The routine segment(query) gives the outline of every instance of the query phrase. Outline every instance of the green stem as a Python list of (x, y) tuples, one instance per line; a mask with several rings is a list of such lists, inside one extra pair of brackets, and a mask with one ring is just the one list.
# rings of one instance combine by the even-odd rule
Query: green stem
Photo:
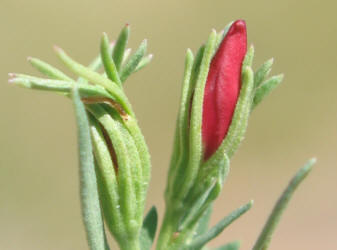
[(157, 250), (167, 250), (170, 243), (174, 236), (174, 234), (176, 230), (179, 218), (179, 216), (173, 214), (167, 210), (166, 209), (165, 215), (163, 221), (163, 223), (161, 227), (159, 236), (157, 244)]
[(140, 243), (137, 237), (130, 239), (128, 239), (121, 244), (120, 245), (120, 249), (123, 250), (138, 250), (142, 249), (140, 247)]

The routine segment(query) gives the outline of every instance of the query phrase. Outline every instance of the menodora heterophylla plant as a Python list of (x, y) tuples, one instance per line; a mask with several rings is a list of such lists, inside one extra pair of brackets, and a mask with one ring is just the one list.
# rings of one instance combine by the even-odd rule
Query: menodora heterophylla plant
[[(150, 159), (148, 150), (129, 101), (123, 90), (123, 84), (130, 75), (144, 67), (151, 61), (152, 55), (146, 55), (147, 43), (145, 39), (133, 54), (127, 47), (130, 28), (126, 25), (115, 42), (110, 43), (106, 34), (103, 34), (100, 47), (100, 55), (88, 66), (81, 65), (68, 56), (62, 49), (55, 47), (55, 52), (66, 67), (80, 77), (75, 80), (54, 67), (36, 58), (29, 58), (29, 62), (38, 70), (49, 78), (42, 78), (21, 74), (10, 74), (10, 81), (22, 87), (56, 92), (73, 100), (78, 127), (80, 170), (80, 182), (82, 213), (90, 249), (101, 250), (109, 249), (105, 234), (103, 219), (121, 249), (150, 250), (156, 232), (157, 218), (156, 208), (152, 208), (143, 221), (143, 214), (145, 199), (150, 177)], [(236, 219), (252, 206), (250, 202), (231, 213), (212, 228), (208, 228), (212, 204), (220, 192), (229, 171), (229, 161), (238, 147), (246, 131), (248, 118), (252, 111), (282, 80), (282, 75), (268, 77), (273, 61), (268, 59), (254, 74), (252, 67), (254, 47), (247, 48), (246, 24), (242, 19), (229, 24), (222, 32), (212, 31), (206, 44), (200, 47), (195, 57), (191, 50), (187, 51), (180, 109), (178, 115), (174, 146), (165, 195), (166, 209), (157, 245), (157, 249), (201, 249)], [(272, 234), (281, 214), (295, 189), (308, 173), (314, 160), (312, 160), (297, 173), (277, 203), (253, 249), (267, 249)], [(238, 242), (232, 242), (217, 249), (239, 249)], [(101, 67), (105, 70), (99, 73)]]
[[(102, 210), (106, 224), (112, 234), (122, 249), (139, 249), (139, 236), (143, 221), (143, 216), (146, 194), (150, 178), (150, 157), (142, 134), (138, 126), (136, 118), (131, 106), (123, 90), (123, 85), (125, 81), (132, 73), (136, 72), (145, 66), (151, 61), (152, 55), (146, 55), (147, 41), (143, 41), (135, 52), (131, 54), (131, 50), (126, 48), (130, 29), (127, 24), (115, 42), (110, 43), (106, 34), (102, 36), (100, 47), (101, 54), (87, 67), (78, 63), (68, 56), (62, 49), (55, 47), (56, 54), (66, 67), (73, 73), (77, 74), (79, 78), (75, 80), (48, 64), (36, 58), (27, 59), (32, 65), (49, 79), (34, 77), (21, 74), (11, 74), (11, 82), (26, 88), (52, 91), (74, 99), (75, 106), (78, 114), (84, 104), (85, 111), (82, 115), (87, 116), (91, 137), (83, 144), (90, 144), (94, 155), (92, 164), (97, 176), (91, 176), (94, 180), (88, 184), (83, 172), (81, 177), (82, 191), (89, 185), (86, 193), (82, 193), (83, 216), (85, 221), (91, 249), (103, 249), (107, 248), (103, 235), (103, 223), (99, 223), (92, 218), (92, 213)], [(90, 201), (95, 195), (89, 192), (98, 188), (100, 206), (98, 202), (98, 196), (96, 201)], [(93, 153), (88, 149), (80, 152), (80, 158)], [(102, 65), (105, 69), (103, 74), (98, 72)], [(100, 231), (93, 236), (93, 230)], [(79, 116), (78, 121), (85, 118)], [(83, 131), (81, 126), (78, 130)], [(81, 100), (75, 98), (77, 95)], [(100, 215), (95, 218), (99, 220)]]
[[(208, 222), (210, 217), (212, 204), (219, 194), (229, 171), (230, 160), (243, 138), (247, 127), (248, 117), (254, 109), (283, 79), (283, 74), (267, 78), (273, 63), (273, 59), (266, 61), (254, 74), (252, 67), (254, 52), (253, 45), (247, 50), (247, 37), (246, 24), (242, 19), (229, 24), (220, 34), (213, 30), (206, 44), (200, 47), (195, 57), (189, 49), (186, 54), (185, 69), (180, 107), (177, 120), (175, 139), (165, 195), (166, 207), (165, 215), (158, 242), (158, 249), (202, 249), (206, 243), (215, 237), (228, 225), (251, 207), (252, 201), (238, 209), (214, 227), (208, 231)], [(229, 245), (228, 249), (235, 249), (239, 246)]]

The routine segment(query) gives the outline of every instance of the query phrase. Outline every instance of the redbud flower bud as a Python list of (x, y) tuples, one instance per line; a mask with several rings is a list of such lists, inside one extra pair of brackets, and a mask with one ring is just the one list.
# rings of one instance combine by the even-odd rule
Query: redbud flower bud
[(211, 62), (204, 92), (202, 123), (202, 137), (204, 149), (204, 160), (207, 160), (219, 147), (226, 135), (231, 123), (233, 115), (240, 91), (241, 84), (241, 71), (242, 65), (247, 49), (247, 44), (246, 25), (244, 20), (237, 20), (232, 25), (224, 38)]

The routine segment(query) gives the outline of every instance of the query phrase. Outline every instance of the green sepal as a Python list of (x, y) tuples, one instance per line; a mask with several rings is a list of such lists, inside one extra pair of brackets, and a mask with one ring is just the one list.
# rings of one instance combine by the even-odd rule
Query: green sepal
[(195, 186), (193, 188), (193, 192), (189, 196), (193, 198), (198, 197), (203, 190), (207, 190), (210, 185), (215, 182), (214, 188), (208, 198), (208, 203), (214, 200), (219, 194), (222, 188), (224, 182), (229, 172), (230, 165), (230, 161), (227, 155), (225, 154), (216, 161), (214, 160), (210, 162), (205, 163), (201, 166)]
[(74, 105), (78, 130), (78, 145), (79, 151), (80, 173), (80, 192), (82, 212), (87, 235), (88, 242), (91, 250), (107, 250), (109, 249), (106, 238), (104, 229), (104, 225), (99, 202), (99, 197), (97, 189), (97, 182), (96, 178), (91, 138), (90, 137), (90, 130), (85, 108), (80, 98), (77, 88), (75, 86), (72, 93), (72, 97)]
[(202, 158), (202, 141), (201, 134), (202, 118), (202, 114), (204, 91), (210, 65), (210, 63), (214, 53), (216, 38), (216, 33), (214, 29), (210, 35), (205, 47), (195, 87), (194, 92), (191, 110), (190, 124), (189, 135), (189, 159), (188, 164), (186, 168), (183, 182), (179, 192), (179, 196), (182, 197), (186, 196), (196, 179)]
[(230, 28), (234, 22), (233, 21), (229, 23), (228, 23), (222, 31), (218, 33), (217, 37), (216, 46), (216, 50), (217, 50), (224, 38), (228, 32)]
[(34, 68), (35, 68), (40, 72), (48, 77), (52, 78), (53, 79), (69, 81), (73, 81), (73, 80), (61, 71), (47, 63), (39, 59), (30, 57), (29, 56), (28, 60)]
[(211, 249), (213, 250), (239, 250), (240, 246), (240, 242), (238, 241), (233, 241), (235, 242), (226, 243), (228, 244), (215, 248)]
[(120, 86), (121, 85), (121, 81), (119, 76), (117, 68), (111, 56), (109, 49), (109, 41), (108, 37), (106, 33), (103, 33), (101, 40), (101, 44), (100, 48), (101, 52), (101, 56), (105, 71), (105, 72), (109, 79), (116, 83)]
[(198, 236), (192, 240), (192, 241), (189, 245), (189, 249), (199, 249), (202, 247), (217, 236), (228, 226), (251, 208), (253, 203), (251, 200), (250, 202), (234, 211), (223, 219), (213, 227), (206, 232), (205, 234)]
[(141, 250), (150, 250), (154, 240), (156, 232), (158, 216), (157, 211), (155, 206), (153, 206), (145, 217), (142, 228), (140, 232), (140, 246)]
[(279, 198), (272, 211), (268, 219), (253, 248), (253, 250), (264, 250), (268, 249), (272, 236), (292, 196), (299, 185), (305, 178), (310, 172), (313, 166), (316, 162), (316, 158), (312, 158), (300, 169), (298, 171), (295, 175), (291, 180), (286, 188), (282, 194)]
[(133, 54), (122, 68), (120, 72), (120, 76), (121, 82), (124, 82), (129, 76), (129, 75), (133, 73), (141, 61), (144, 56), (146, 52), (147, 46), (147, 40), (145, 39), (140, 45), (139, 47), (134, 54)]
[(251, 45), (246, 54), (244, 60), (242, 64), (242, 67), (243, 69), (248, 66), (251, 67), (252, 67), (253, 60), (254, 58), (255, 50), (253, 45)]
[(124, 56), (124, 55), (128, 40), (130, 31), (130, 28), (128, 24), (127, 23), (120, 33), (118, 38), (115, 44), (113, 51), (112, 57), (118, 71), (119, 73)]
[(284, 77), (283, 73), (279, 75), (273, 76), (264, 82), (256, 89), (255, 94), (253, 101), (252, 109), (254, 109), (267, 95), (281, 83)]
[(254, 77), (254, 87), (257, 88), (260, 86), (269, 74), (272, 68), (272, 67), (274, 60), (275, 59), (271, 58), (261, 65), (259, 69), (255, 72)]

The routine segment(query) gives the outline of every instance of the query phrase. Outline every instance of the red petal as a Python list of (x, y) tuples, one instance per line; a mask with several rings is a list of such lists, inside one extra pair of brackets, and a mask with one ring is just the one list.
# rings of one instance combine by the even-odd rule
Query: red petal
[(218, 50), (213, 58), (211, 62), (207, 80), (204, 92), (202, 131), (202, 136), (204, 148), (204, 160), (207, 160), (218, 148), (227, 134), (232, 118), (240, 91), (241, 79), (241, 68), (247, 49), (247, 38), (245, 21), (241, 20), (238, 20), (233, 23), (225, 37), (221, 43)]

